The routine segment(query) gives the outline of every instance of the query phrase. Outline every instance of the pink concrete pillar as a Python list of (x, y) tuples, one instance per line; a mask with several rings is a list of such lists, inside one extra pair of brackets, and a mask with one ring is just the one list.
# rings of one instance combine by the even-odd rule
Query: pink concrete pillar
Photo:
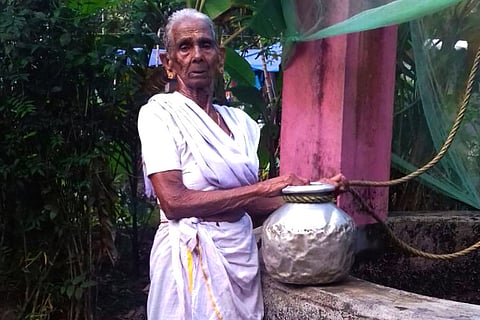
[[(281, 173), (295, 173), (313, 180), (340, 172), (344, 173), (351, 180), (389, 180), (396, 55), (396, 26), (371, 31), (339, 36), (315, 41), (297, 44), (295, 52), (284, 74), (281, 137)], [(388, 188), (363, 187), (356, 189), (382, 219), (386, 219), (388, 207)], [(352, 216), (359, 226), (375, 221), (362, 213), (362, 209), (350, 194), (340, 196), (339, 205)]]

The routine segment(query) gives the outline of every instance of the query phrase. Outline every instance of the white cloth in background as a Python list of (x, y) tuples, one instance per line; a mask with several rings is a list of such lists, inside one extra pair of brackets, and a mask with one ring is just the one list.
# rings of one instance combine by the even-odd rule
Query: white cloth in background
[[(151, 253), (150, 270), (151, 282), (147, 308), (149, 320), (162, 319), (261, 319), (263, 315), (263, 302), (261, 291), (257, 249), (249, 215), (234, 223), (222, 222), (204, 222), (197, 218), (186, 218), (160, 225), (155, 238)], [(258, 162), (256, 154), (259, 137), (259, 127), (244, 112), (238, 109), (215, 105), (215, 109), (220, 113), (233, 135), (233, 140), (194, 102), (178, 93), (155, 95), (140, 111), (138, 124), (147, 175), (168, 170), (181, 170), (184, 183), (188, 188), (199, 190), (225, 189), (251, 184), (257, 182)]]

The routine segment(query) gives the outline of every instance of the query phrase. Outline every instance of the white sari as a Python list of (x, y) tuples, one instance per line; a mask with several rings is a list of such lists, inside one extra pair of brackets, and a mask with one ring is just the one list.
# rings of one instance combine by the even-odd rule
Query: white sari
[[(192, 320), (215, 319), (263, 319), (263, 301), (261, 291), (257, 246), (252, 231), (251, 218), (246, 214), (238, 221), (233, 223), (225, 222), (206, 222), (194, 217), (182, 219), (161, 224), (156, 234), (150, 260), (150, 272), (151, 282), (147, 310), (149, 320), (180, 319)], [(142, 117), (158, 116), (170, 126), (175, 126), (179, 130), (190, 150), (201, 174), (213, 189), (227, 189), (252, 184), (257, 181), (258, 161), (256, 154), (259, 136), (259, 130), (255, 122), (246, 116), (241, 110), (215, 105), (215, 109), (219, 112), (235, 138), (233, 139), (224, 133), (197, 104), (178, 93), (156, 95), (150, 99), (147, 108), (152, 109), (154, 114), (139, 115), (139, 132)]]

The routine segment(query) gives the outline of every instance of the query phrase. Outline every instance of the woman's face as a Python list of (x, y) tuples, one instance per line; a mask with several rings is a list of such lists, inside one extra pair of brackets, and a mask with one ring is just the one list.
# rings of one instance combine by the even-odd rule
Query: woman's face
[(212, 90), (215, 77), (217, 72), (223, 67), (224, 55), (224, 51), (218, 47), (211, 33), (209, 26), (203, 21), (199, 19), (190, 19), (177, 22), (172, 29), (173, 40), (169, 52), (169, 57), (166, 61), (167, 70), (173, 72), (176, 77), (180, 91), (186, 90), (189, 91), (203, 89)]

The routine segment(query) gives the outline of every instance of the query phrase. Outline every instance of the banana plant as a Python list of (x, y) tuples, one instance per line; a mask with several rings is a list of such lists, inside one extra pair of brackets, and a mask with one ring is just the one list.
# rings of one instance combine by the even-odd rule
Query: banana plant
[[(226, 49), (225, 70), (230, 80), (226, 84), (222, 75), (218, 76), (215, 92), (216, 101), (224, 104), (225, 89), (230, 90), (239, 101), (230, 103), (240, 105), (255, 119), (262, 123), (261, 139), (258, 154), (260, 159), (261, 173), (261, 179), (278, 175), (278, 157), (280, 104), (281, 81), (275, 81), (280, 87), (270, 86), (271, 75), (264, 69), (265, 86), (260, 91), (256, 86), (255, 75), (250, 65), (240, 53), (239, 49), (252, 47), (261, 48), (265, 45), (265, 49), (259, 52), (264, 62), (268, 49), (268, 45), (277, 42), (285, 28), (280, 1), (233, 0), (186, 0), (185, 5), (207, 14), (214, 22), (217, 27), (218, 40)], [(248, 37), (248, 41), (243, 41), (242, 37)], [(281, 72), (278, 78), (281, 79)]]

